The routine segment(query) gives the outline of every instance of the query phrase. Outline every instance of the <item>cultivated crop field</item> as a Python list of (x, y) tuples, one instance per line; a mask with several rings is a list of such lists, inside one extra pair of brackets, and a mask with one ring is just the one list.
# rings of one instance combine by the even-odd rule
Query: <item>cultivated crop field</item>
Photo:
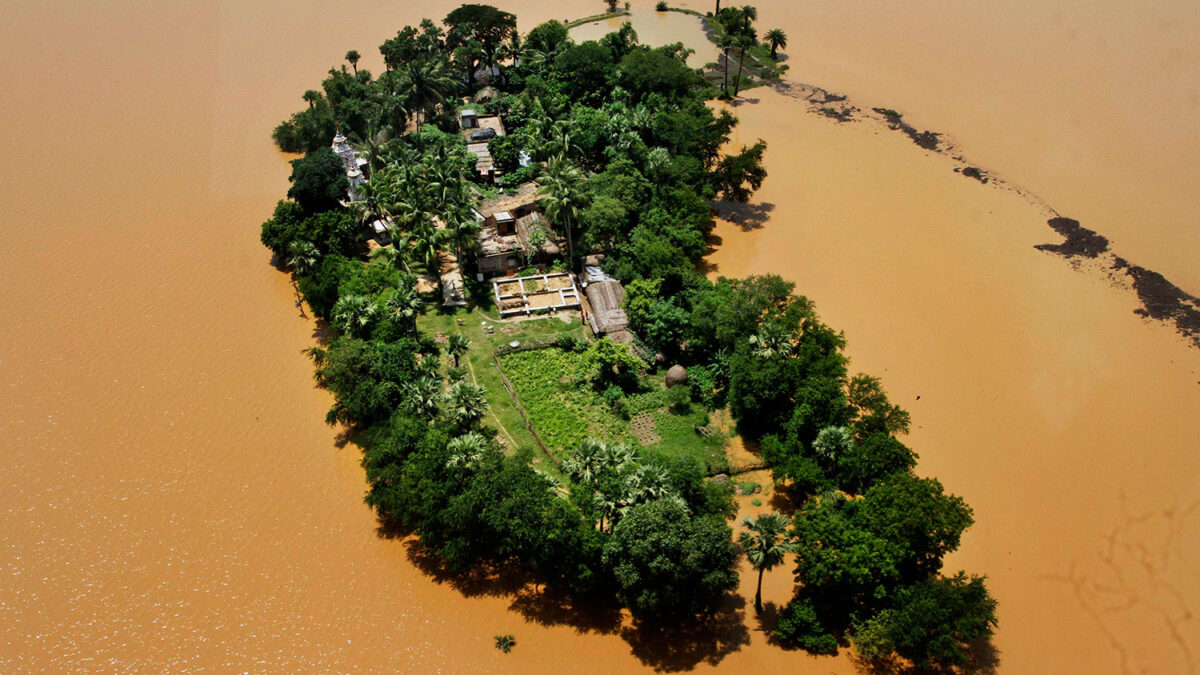
[(624, 443), (669, 455), (692, 455), (706, 468), (719, 469), (727, 465), (724, 449), (725, 435), (715, 430), (700, 434), (696, 428), (708, 428), (707, 415), (702, 405), (692, 403), (687, 409), (672, 412), (670, 392), (664, 388), (661, 376), (647, 376), (642, 379), (643, 392), (627, 397), (625, 407), (629, 417), (635, 419), (649, 415), (653, 422), (653, 441), (645, 444), (639, 442), (628, 419), (623, 419), (590, 387), (576, 383), (575, 374), (582, 360), (582, 354), (553, 348), (507, 354), (500, 357), (500, 362), (531, 422), (550, 451), (562, 458), (585, 439), (592, 438)]
[(504, 373), (512, 383), (524, 408), (545, 444), (560, 457), (589, 437), (604, 439), (637, 445), (629, 433), (627, 423), (613, 415), (597, 394), (590, 389), (574, 382), (574, 375), (582, 358), (579, 353), (568, 353), (556, 348), (550, 348), (509, 354), (499, 357)]

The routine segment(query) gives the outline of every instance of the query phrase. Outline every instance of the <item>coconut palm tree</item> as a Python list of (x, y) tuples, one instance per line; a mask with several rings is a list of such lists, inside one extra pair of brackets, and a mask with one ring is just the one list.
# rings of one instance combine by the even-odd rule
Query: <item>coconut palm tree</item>
[(477, 239), (477, 235), (480, 229), (480, 224), (471, 215), (454, 214), (449, 216), (445, 231), (445, 235), (453, 247), (460, 265), (464, 263), (465, 255), (480, 250), (480, 245)]
[(551, 125), (547, 133), (548, 138), (538, 151), (544, 156), (551, 157), (555, 155), (561, 155), (568, 158), (573, 157), (578, 157), (582, 152), (579, 146), (572, 141), (569, 122), (565, 120), (558, 120)]
[(296, 275), (301, 276), (308, 273), (318, 262), (320, 254), (315, 245), (310, 242), (302, 240), (296, 240), (288, 244), (288, 256), (285, 263)]
[(735, 98), (740, 90), (740, 84), (744, 60), (745, 50), (754, 44), (753, 38), (748, 35), (742, 35), (735, 38), (735, 45), (739, 50), (739, 64), (733, 94)]
[(435, 377), (423, 376), (405, 384), (403, 389), (405, 402), (414, 412), (425, 417), (430, 420), (437, 416), (441, 399), (441, 387), (439, 382)]
[(797, 552), (799, 545), (787, 539), (788, 518), (775, 513), (761, 515), (757, 519), (745, 518), (742, 525), (747, 529), (740, 534), (739, 542), (753, 568), (759, 572), (755, 603), (756, 612), (762, 612), (761, 587), (764, 572), (782, 563), (786, 555)]
[(470, 344), (470, 339), (460, 333), (455, 333), (449, 336), (447, 350), (453, 359), (455, 368), (459, 368), (459, 358), (468, 351)]
[(550, 221), (563, 227), (567, 236), (568, 254), (568, 269), (574, 269), (573, 228), (587, 204), (588, 197), (583, 189), (584, 177), (581, 171), (561, 155), (550, 158), (545, 175), (538, 178), (542, 193), (541, 205)]
[(414, 261), (420, 264), (429, 270), (433, 270), (436, 262), (438, 253), (446, 236), (445, 231), (435, 228), (431, 221), (426, 221), (411, 230), (408, 235), (407, 245)]
[(419, 113), (422, 122), (427, 118), (429, 113), (447, 98), (455, 85), (453, 78), (449, 76), (441, 61), (427, 61), (410, 63), (400, 83), (400, 91), (407, 101), (409, 109)]
[(341, 297), (334, 306), (331, 315), (333, 324), (339, 331), (352, 336), (360, 337), (377, 317), (379, 307), (371, 299), (363, 295), (352, 294)]
[(460, 381), (455, 383), (445, 395), (443, 409), (448, 417), (453, 423), (462, 427), (470, 427), (485, 415), (488, 407), (485, 390), (478, 385), (468, 382)]
[(773, 59), (777, 58), (777, 53), (780, 48), (786, 48), (788, 44), (787, 36), (783, 30), (777, 28), (769, 31), (764, 36), (766, 41), (771, 47), (771, 51), (770, 55)]
[(351, 64), (354, 71), (355, 75), (357, 75), (357, 63), (361, 57), (359, 53), (355, 50), (351, 50), (346, 53), (345, 57), (347, 61)]
[(723, 74), (723, 80), (722, 95), (728, 95), (728, 89), (729, 52), (737, 45), (737, 38), (729, 34), (723, 34), (718, 37), (717, 46), (722, 50)]
[(315, 104), (321, 97), (321, 93), (315, 90), (306, 90), (302, 96), (303, 100), (307, 102), (311, 111)]
[(742, 12), (745, 19), (745, 25), (748, 29), (750, 23), (758, 19), (757, 9), (754, 6), (742, 6)]

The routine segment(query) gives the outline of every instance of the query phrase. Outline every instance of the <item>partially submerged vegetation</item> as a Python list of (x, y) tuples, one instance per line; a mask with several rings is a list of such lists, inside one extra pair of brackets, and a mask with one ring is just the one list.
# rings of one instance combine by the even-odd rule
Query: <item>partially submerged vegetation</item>
[[(971, 522), (971, 510), (934, 480), (915, 477), (916, 455), (897, 438), (908, 430), (908, 414), (890, 402), (877, 378), (849, 373), (842, 335), (820, 321), (812, 304), (778, 276), (709, 280), (697, 269), (713, 225), (712, 200), (747, 201), (765, 178), (763, 141), (730, 155), (722, 152), (737, 119), (705, 104), (723, 93), (686, 64), (682, 46), (645, 47), (628, 24), (600, 40), (574, 44), (562, 22), (548, 22), (520, 36), (514, 16), (485, 5), (465, 5), (437, 23), (406, 28), (380, 47), (388, 69), (377, 78), (358, 66), (358, 54), (304, 97), (308, 107), (280, 125), (274, 136), (282, 150), (307, 152), (293, 163), (292, 188), (263, 228), (262, 240), (292, 272), (307, 303), (335, 332), (312, 353), (318, 381), (337, 396), (327, 421), (348, 426), (362, 450), (369, 486), (366, 499), (386, 529), (412, 534), (451, 571), (519, 564), (537, 583), (628, 608), (639, 625), (678, 626), (717, 611), (737, 583), (733, 483), (706, 479), (727, 466), (716, 414), (732, 415), (740, 435), (755, 443), (796, 512), (754, 521), (740, 545), (760, 575), (789, 559), (795, 561), (796, 595), (780, 615), (776, 638), (822, 654), (852, 641), (864, 657), (882, 661), (898, 655), (920, 666), (961, 664), (966, 643), (991, 633), (995, 606), (979, 578), (941, 575), (941, 562)], [(638, 348), (592, 336), (574, 312), (544, 319), (499, 321), (490, 288), (475, 277), (480, 223), (502, 228), (519, 214), (478, 214), (479, 200), (503, 186), (535, 183), (546, 224), (531, 252), (513, 251), (514, 265), (556, 267), (578, 274), (585, 255), (625, 285), (624, 311)], [(505, 134), (486, 141), (496, 169), (479, 172), (466, 106), (502, 117)], [(742, 59), (755, 48), (752, 7), (718, 9), (716, 16)], [(470, 308), (428, 308), (447, 284), (459, 284)], [(327, 147), (335, 132), (346, 134), (370, 176), (357, 177), (355, 151)], [(565, 242), (556, 260), (533, 257), (551, 235)]]

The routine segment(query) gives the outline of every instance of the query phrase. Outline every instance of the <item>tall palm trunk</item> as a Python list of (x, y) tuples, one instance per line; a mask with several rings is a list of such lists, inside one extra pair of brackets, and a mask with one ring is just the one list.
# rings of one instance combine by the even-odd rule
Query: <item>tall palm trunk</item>
[(565, 222), (565, 227), (567, 236), (568, 250), (568, 271), (574, 271), (573, 239), (573, 237), (571, 221), (568, 218)]
[(724, 76), (722, 92), (724, 94), (728, 94), (728, 84), (729, 50), (728, 48), (723, 51), (724, 60), (723, 58), (724, 66)]
[(740, 48), (739, 57), (739, 65), (737, 75), (735, 81), (735, 85), (734, 96), (736, 97), (740, 89), (740, 83), (744, 59), (745, 47), (744, 45)]
[(760, 567), (759, 572), (757, 588), (755, 599), (755, 606), (756, 612), (761, 613), (762, 609), (761, 596), (761, 589), (764, 571), (765, 571), (765, 567)]

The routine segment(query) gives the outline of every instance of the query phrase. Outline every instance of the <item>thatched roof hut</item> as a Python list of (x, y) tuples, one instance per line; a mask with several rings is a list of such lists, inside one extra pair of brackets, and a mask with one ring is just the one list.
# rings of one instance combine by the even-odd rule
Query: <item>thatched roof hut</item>
[(501, 92), (493, 86), (488, 86), (481, 89), (474, 95), (473, 100), (474, 103), (485, 103), (499, 97)]
[(590, 321), (594, 333), (607, 335), (624, 331), (628, 325), (628, 320), (623, 307), (625, 292), (619, 281), (611, 278), (603, 281), (589, 283), (586, 289), (586, 294), (591, 308)]

